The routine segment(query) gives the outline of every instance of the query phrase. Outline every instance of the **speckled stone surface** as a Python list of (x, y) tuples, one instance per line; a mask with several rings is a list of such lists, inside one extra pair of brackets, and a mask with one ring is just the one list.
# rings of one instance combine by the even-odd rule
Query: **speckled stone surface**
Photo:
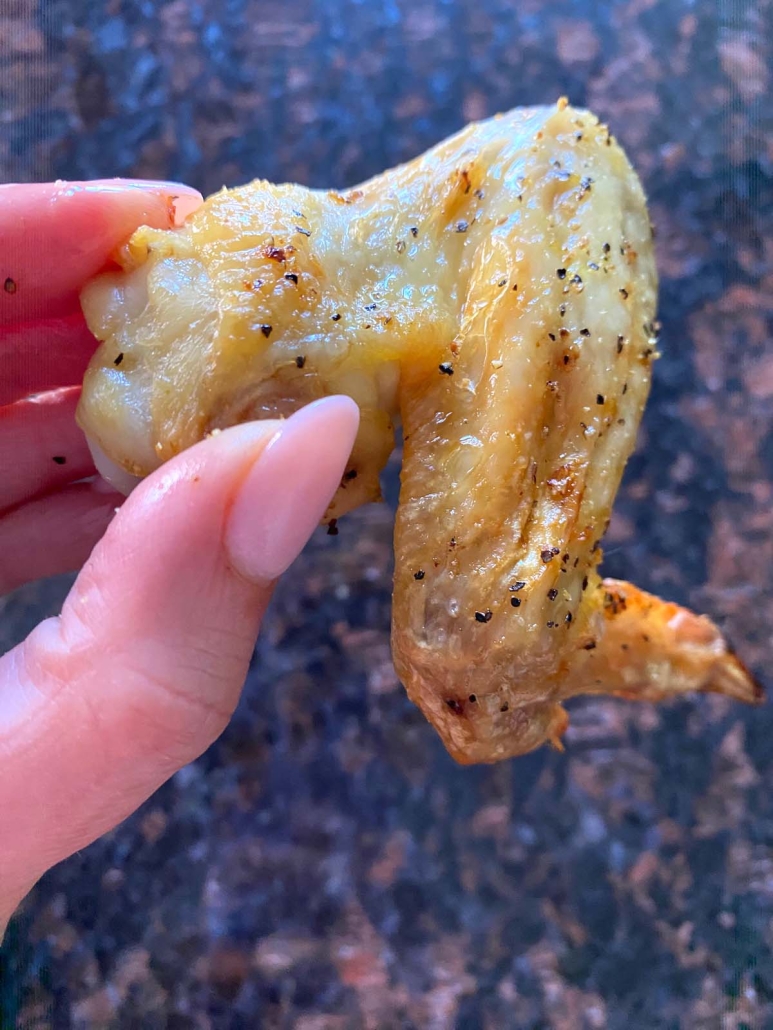
[[(270, 612), (238, 714), (222, 739), (115, 832), (49, 874), (25, 905), (1, 962), (6, 1026), (75, 1028), (371, 1030), (601, 1030), (740, 1030), (773, 1026), (773, 714), (714, 699), (692, 699), (660, 709), (596, 700), (572, 704), (566, 755), (543, 751), (500, 767), (458, 769), (399, 688), (389, 655), (391, 512), (386, 505), (346, 518), (336, 539), (320, 535), (284, 581)], [(23, 179), (127, 174), (184, 179), (207, 191), (258, 176), (343, 187), (417, 153), (471, 119), (565, 94), (608, 119), (644, 178), (658, 232), (663, 334), (653, 396), (606, 542), (605, 569), (714, 616), (764, 681), (768, 677), (773, 619), (773, 154), (770, 83), (773, 6), (769, 0), (592, 0), (570, 3), (494, 0), (300, 0), (285, 5), (261, 0), (44, 0), (4, 0), (0, 9), (0, 178)], [(66, 583), (30, 587), (3, 603), (0, 642), (7, 647), (60, 602)], [(398, 462), (386, 478), (394, 504)]]

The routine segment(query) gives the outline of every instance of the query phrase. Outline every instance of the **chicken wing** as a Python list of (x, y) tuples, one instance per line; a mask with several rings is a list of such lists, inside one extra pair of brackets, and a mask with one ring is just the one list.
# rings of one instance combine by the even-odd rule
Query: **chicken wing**
[(554, 108), (521, 109), (469, 127), (417, 159), (343, 194), (260, 182), (216, 194), (177, 231), (138, 230), (117, 257), (121, 269), (89, 284), (82, 299), (90, 328), (102, 342), (86, 376), (78, 417), (106, 474), (129, 484), (214, 430), (248, 419), (284, 416), (321, 395), (347, 393), (361, 406), (362, 426), (344, 480), (326, 516), (329, 521), (379, 496), (379, 475), (394, 445), (394, 420), (401, 418), (404, 435), (402, 483), (395, 533), (396, 566), (392, 635), (395, 666), (410, 695), (460, 762), (491, 762), (527, 752), (548, 740), (557, 746), (569, 721), (561, 702), (578, 693), (607, 693), (650, 701), (693, 690), (715, 691), (752, 703), (762, 692), (708, 620), (598, 575), (600, 543), (646, 401), (656, 349), (656, 276), (651, 227), (641, 186), (620, 146), (594, 116), (561, 102)]

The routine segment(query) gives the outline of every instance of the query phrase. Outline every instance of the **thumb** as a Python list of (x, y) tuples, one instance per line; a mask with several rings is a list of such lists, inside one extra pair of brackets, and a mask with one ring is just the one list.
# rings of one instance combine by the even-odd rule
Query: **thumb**
[(357, 431), (358, 415), (354, 402), (339, 396), (314, 403), (285, 421), (256, 422), (232, 428), (189, 449), (143, 482), (125, 503), (75, 583), (59, 617), (42, 623), (24, 642), (0, 660), (0, 812), (3, 816), (0, 855), (0, 918), (4, 896), (16, 902), (47, 868), (98, 837), (134, 810), (177, 769), (199, 755), (222, 732), (237, 702), (273, 581), (293, 561), (320, 520), (341, 479)]

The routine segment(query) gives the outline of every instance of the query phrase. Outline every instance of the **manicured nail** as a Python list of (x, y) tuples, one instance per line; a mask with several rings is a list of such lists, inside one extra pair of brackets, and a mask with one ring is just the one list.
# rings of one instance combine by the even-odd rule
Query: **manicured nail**
[(84, 185), (88, 191), (99, 192), (119, 192), (127, 190), (137, 190), (154, 193), (162, 193), (170, 198), (173, 206), (173, 225), (178, 226), (183, 224), (187, 217), (200, 207), (203, 201), (202, 195), (195, 189), (184, 184), (171, 181), (141, 180), (114, 178), (116, 179), (94, 180)]
[(116, 177), (111, 179), (90, 180), (79, 184), (62, 182), (62, 184), (81, 185), (88, 189), (98, 190), (142, 189), (157, 192), (185, 193), (200, 196), (198, 191), (186, 184), (173, 181), (134, 179)]
[(316, 402), (302, 409), (285, 422), (262, 452), (249, 472), (234, 502), (226, 529), (225, 542), (232, 564), (246, 578), (257, 581), (273, 581), (289, 567), (301, 551), (318, 524), (341, 481), (358, 429), (359, 413), (355, 403), (347, 397), (330, 397)]

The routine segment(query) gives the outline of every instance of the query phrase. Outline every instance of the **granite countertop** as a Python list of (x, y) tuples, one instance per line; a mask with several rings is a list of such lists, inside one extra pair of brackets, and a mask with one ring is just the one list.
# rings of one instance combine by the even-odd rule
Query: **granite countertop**
[[(575, 703), (564, 756), (546, 750), (492, 768), (457, 768), (396, 681), (389, 652), (392, 511), (388, 505), (364, 510), (342, 521), (338, 538), (320, 534), (281, 585), (267, 621), (238, 713), (222, 739), (109, 836), (50, 873), (27, 900), (1, 961), (6, 1024), (28, 1027), (314, 1030), (473, 1030), (738, 1029), (773, 1027), (773, 716), (714, 698), (690, 699), (657, 709), (601, 699)], [(770, 659), (773, 618), (773, 126), (769, 99), (773, 6), (769, 1), (619, 0), (559, 4), (529, 0), (299, 0), (287, 5), (258, 0), (56, 0), (5, 0), (0, 17), (0, 178), (22, 180), (119, 174), (184, 179), (206, 191), (259, 176), (343, 187), (414, 155), (469, 120), (565, 94), (609, 121), (643, 177), (651, 201), (662, 279), (662, 349), (653, 394), (606, 542), (605, 570), (713, 615), (764, 681)], [(7, 647), (60, 602), (66, 582), (29, 587), (3, 603), (0, 643)], [(398, 461), (388, 471), (387, 492), (394, 505)]]

